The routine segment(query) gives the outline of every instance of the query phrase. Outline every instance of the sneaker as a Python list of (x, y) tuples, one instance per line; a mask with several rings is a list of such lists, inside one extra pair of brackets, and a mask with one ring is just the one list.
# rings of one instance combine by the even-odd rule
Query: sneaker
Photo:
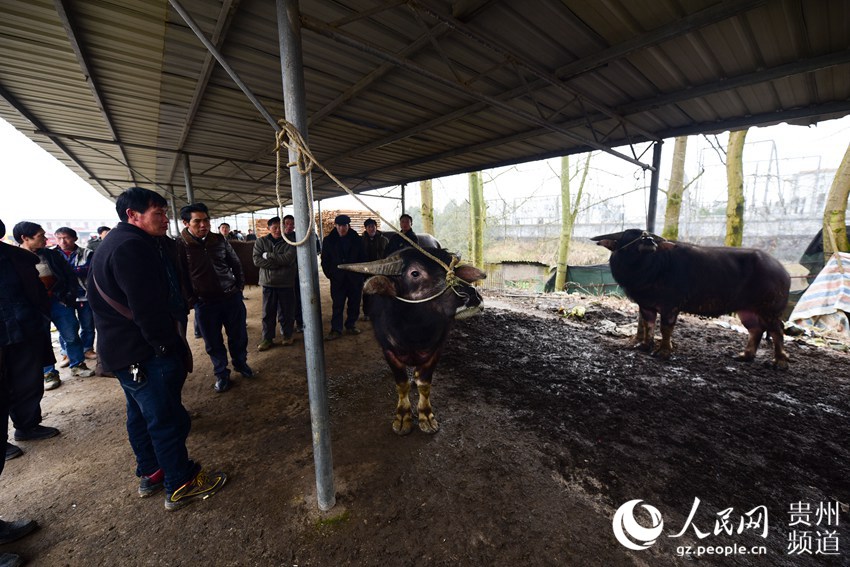
[(69, 366), (70, 364), (70, 360), (68, 356), (63, 354), (60, 360), (56, 365), (57, 367), (61, 368), (65, 368)]
[(159, 468), (157, 471), (150, 475), (145, 475), (141, 476), (138, 491), (139, 497), (144, 498), (152, 496), (161, 490), (164, 485), (164, 472)]
[(286, 346), (290, 346), (294, 344), (295, 340), (292, 336), (287, 338), (285, 337), (282, 341), (281, 345)]
[(257, 350), (262, 352), (268, 350), (272, 348), (273, 344), (272, 340), (267, 339), (263, 339), (259, 345), (258, 344)]
[(232, 387), (232, 383), (229, 376), (222, 376), (217, 378), (214, 388), (217, 393), (223, 393), (227, 391)]
[(93, 350), (87, 350), (84, 355), (85, 359), (91, 360), (95, 360), (99, 357), (98, 356)]
[(46, 391), (58, 388), (61, 384), (61, 380), (58, 371), (54, 370), (44, 374), (44, 390)]
[(59, 435), (59, 430), (55, 428), (41, 425), (37, 425), (34, 427), (26, 430), (16, 429), (14, 435), (14, 439), (17, 441), (27, 441), (48, 439)]
[(235, 371), (240, 373), (243, 377), (248, 378), (252, 378), (256, 376), (255, 372), (250, 368), (247, 363), (242, 364), (238, 365), (234, 363), (233, 366)]
[(347, 328), (345, 329), (345, 333), (349, 335), (357, 335), (361, 334), (361, 330), (355, 327), (350, 327), (352, 328)]
[(36, 529), (39, 525), (33, 520), (21, 520), (13, 522), (8, 522), (0, 520), (0, 545), (10, 543), (22, 538)]
[(338, 331), (334, 330), (332, 330), (325, 338), (326, 341), (331, 341), (340, 338), (342, 335), (342, 333)]
[(88, 368), (84, 362), (80, 362), (80, 363), (72, 367), (71, 366), (71, 370), (72, 376), (85, 378), (87, 377), (91, 377), (95, 375), (95, 371)]
[(8, 461), (23, 455), (23, 451), (18, 447), (10, 443), (6, 442), (5, 453), (5, 461)]
[(226, 483), (227, 475), (223, 472), (218, 472), (206, 473), (203, 469), (196, 474), (196, 476), (173, 492), (166, 495), (165, 502), (165, 506), (166, 510), (173, 511), (181, 508), (199, 497), (205, 499), (212, 495)]

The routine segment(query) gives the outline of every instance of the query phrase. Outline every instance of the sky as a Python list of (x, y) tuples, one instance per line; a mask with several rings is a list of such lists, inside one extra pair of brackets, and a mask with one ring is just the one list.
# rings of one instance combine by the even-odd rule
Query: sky
[[(67, 220), (70, 225), (77, 219), (101, 220), (105, 225), (117, 222), (114, 204), (53, 157), (0, 118), (0, 192), (3, 196), (0, 217), (9, 228), (21, 220)], [(837, 168), (850, 142), (850, 116), (809, 127), (782, 125), (749, 129), (744, 156), (746, 164), (765, 162), (773, 153), (782, 165), (794, 163), (794, 167)], [(560, 188), (556, 175), (559, 159), (517, 165), (485, 172), (485, 198), (516, 198), (559, 194)], [(627, 190), (634, 186), (649, 185), (649, 174), (630, 164), (604, 154), (593, 157), (593, 168), (606, 174), (607, 184)], [(453, 199), (462, 202), (468, 195), (466, 174), (433, 180), (435, 207), (440, 209)], [(689, 140), (686, 176), (696, 175), (700, 163), (719, 159), (706, 138), (694, 135)], [(400, 190), (387, 188), (378, 192), (393, 195), (396, 199), (366, 198), (368, 205), (379, 210), (387, 219), (394, 220), (401, 214)], [(324, 200), (320, 205), (323, 210), (364, 208), (350, 196)], [(669, 173), (674, 141), (666, 140), (662, 154), (661, 181), (662, 188)], [(410, 184), (407, 189), (406, 203), (408, 208), (420, 205), (418, 184)], [(226, 219), (245, 232), (250, 214)], [(714, 184), (725, 192), (725, 181), (721, 180)], [(651, 150), (641, 158), (645, 162), (651, 161)], [(726, 134), (717, 137), (725, 149)], [(632, 151), (621, 148), (624, 153)]]

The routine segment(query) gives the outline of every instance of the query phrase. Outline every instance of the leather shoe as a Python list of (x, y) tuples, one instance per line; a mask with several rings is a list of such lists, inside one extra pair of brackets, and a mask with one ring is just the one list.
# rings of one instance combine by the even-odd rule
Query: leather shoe
[(23, 455), (23, 451), (18, 447), (10, 443), (6, 442), (5, 451), (5, 461), (8, 461)]
[(251, 378), (255, 377), (255, 373), (250, 366), (249, 367), (246, 362), (245, 364), (239, 365), (234, 364), (233, 366), (235, 371), (240, 373), (243, 377), (247, 378)]
[(232, 383), (229, 377), (218, 377), (215, 386), (215, 391), (218, 393), (223, 393), (227, 391), (232, 387)]
[(0, 520), (0, 545), (10, 543), (22, 538), (35, 530), (38, 526), (37, 522), (33, 520), (20, 520), (12, 522), (8, 522)]
[(27, 441), (48, 439), (59, 435), (59, 430), (55, 428), (41, 425), (36, 425), (35, 427), (25, 430), (15, 429), (14, 438), (17, 441)]

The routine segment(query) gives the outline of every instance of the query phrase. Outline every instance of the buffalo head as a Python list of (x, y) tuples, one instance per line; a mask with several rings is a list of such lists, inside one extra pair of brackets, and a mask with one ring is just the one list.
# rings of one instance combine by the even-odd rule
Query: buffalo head
[(424, 248), (426, 252), (444, 264), (453, 268), (453, 275), (447, 276), (446, 267), (414, 248), (409, 247), (398, 251), (383, 259), (371, 262), (339, 265), (341, 269), (372, 275), (364, 285), (363, 293), (393, 298), (406, 303), (428, 303), (429, 309), (438, 311), (447, 316), (464, 316), (480, 311), (481, 296), (471, 284), (486, 277), (485, 273), (472, 265), (457, 265), (459, 258), (444, 249)]
[(676, 245), (657, 235), (638, 229), (629, 229), (622, 232), (592, 237), (591, 240), (596, 241), (598, 245), (605, 247), (613, 252), (624, 251), (629, 248), (634, 248), (639, 254), (653, 253), (660, 248), (665, 249)]

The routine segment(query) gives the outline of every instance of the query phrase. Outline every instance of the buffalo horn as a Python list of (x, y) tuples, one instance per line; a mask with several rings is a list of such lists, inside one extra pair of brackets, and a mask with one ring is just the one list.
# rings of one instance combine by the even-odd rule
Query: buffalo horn
[(373, 275), (377, 275), (394, 276), (401, 275), (403, 270), (403, 261), (401, 257), (397, 256), (393, 258), (387, 258), (370, 262), (347, 264), (340, 264), (338, 267), (345, 270)]
[(619, 233), (615, 233), (604, 235), (596, 236), (591, 238), (592, 241), (611, 240), (616, 241), (620, 239), (624, 233), (620, 231)]

